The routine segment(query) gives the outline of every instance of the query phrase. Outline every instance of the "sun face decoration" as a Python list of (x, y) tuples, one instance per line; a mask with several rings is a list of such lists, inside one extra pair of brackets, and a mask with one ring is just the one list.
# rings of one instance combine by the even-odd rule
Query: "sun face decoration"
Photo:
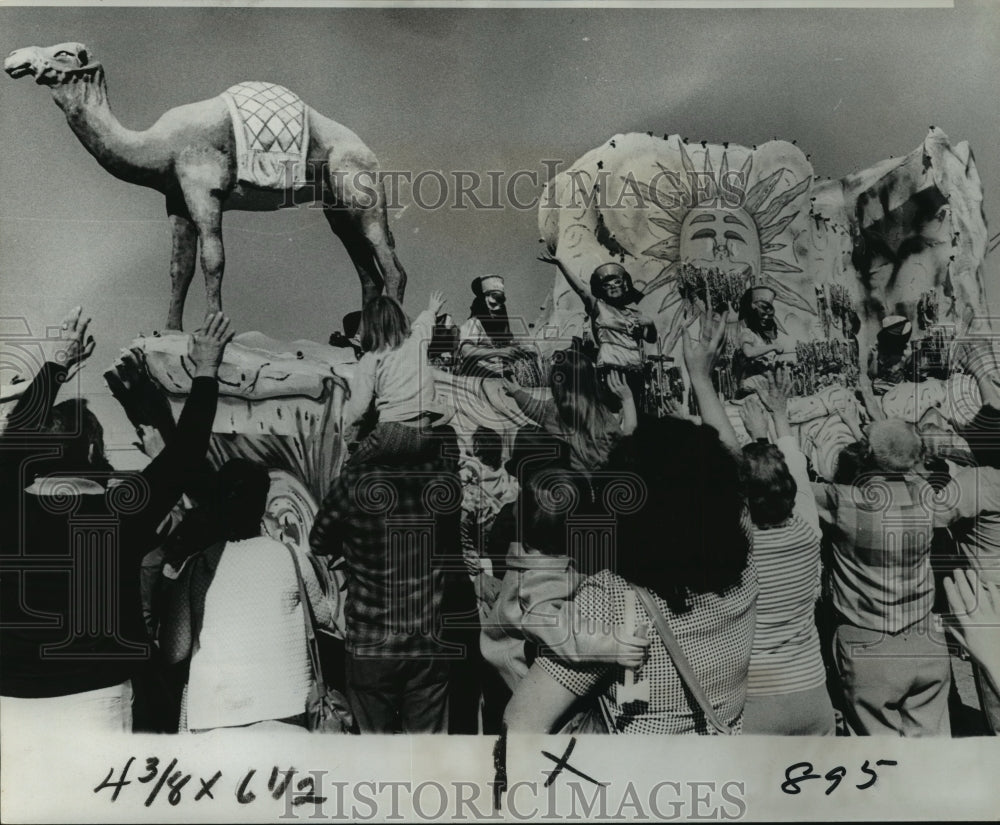
[[(766, 284), (775, 290), (777, 301), (815, 315), (814, 307), (800, 295), (773, 276), (784, 273), (803, 273), (802, 268), (772, 255), (788, 246), (779, 237), (799, 213), (797, 208), (787, 211), (809, 188), (812, 179), (809, 175), (779, 194), (774, 194), (788, 169), (780, 168), (749, 186), (754, 154), (750, 153), (740, 169), (730, 169), (728, 152), (724, 150), (718, 172), (713, 169), (710, 151), (706, 146), (702, 170), (697, 170), (683, 143), (678, 143), (684, 175), (657, 163), (661, 173), (654, 177), (655, 186), (646, 185), (644, 193), (661, 214), (648, 218), (655, 234), (667, 233), (667, 238), (646, 249), (642, 254), (669, 262), (644, 289), (647, 294), (666, 284), (675, 283), (678, 288), (667, 295), (660, 307), (661, 312), (691, 294), (691, 286), (697, 282), (716, 286), (715, 293), (733, 304), (749, 285)], [(666, 187), (666, 181), (674, 187), (672, 192)]]
[(679, 249), (682, 260), (702, 268), (714, 267), (724, 271), (741, 271), (749, 268), (752, 273), (759, 273), (761, 269), (761, 251), (755, 224), (750, 216), (742, 209), (729, 210), (716, 208), (694, 207), (684, 219), (679, 232)]

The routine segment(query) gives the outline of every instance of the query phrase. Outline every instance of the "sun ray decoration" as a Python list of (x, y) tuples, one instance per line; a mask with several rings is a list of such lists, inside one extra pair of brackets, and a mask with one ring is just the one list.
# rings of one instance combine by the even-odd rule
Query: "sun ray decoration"
[[(723, 185), (731, 173), (729, 153), (724, 149), (717, 174), (713, 167), (710, 151), (706, 148), (701, 173), (696, 172), (695, 163), (681, 142), (678, 146), (684, 175), (678, 176), (660, 162), (655, 164), (664, 175), (658, 175), (656, 187), (631, 179), (645, 199), (655, 205), (660, 214), (649, 218), (650, 223), (667, 235), (641, 254), (667, 262), (658, 275), (643, 288), (646, 295), (667, 285), (679, 286), (688, 262), (681, 259), (681, 234), (685, 218), (694, 208), (719, 208), (727, 191)], [(779, 238), (797, 216), (797, 210), (783, 215), (809, 188), (812, 178), (808, 176), (789, 188), (775, 195), (785, 170), (784, 166), (759, 180), (747, 191), (738, 207), (752, 219), (760, 245), (760, 272), (742, 272), (747, 287), (751, 282), (765, 283), (776, 291), (776, 300), (815, 315), (817, 310), (801, 295), (777, 279), (776, 275), (801, 273), (804, 269), (773, 255), (788, 246)], [(749, 181), (754, 156), (751, 152), (738, 171), (738, 180)], [(681, 187), (679, 192), (664, 192), (659, 185), (661, 179), (669, 179)], [(660, 312), (677, 302), (672, 288), (660, 308)], [(702, 181), (703, 186), (691, 185), (696, 180)], [(726, 283), (733, 279), (727, 275)]]

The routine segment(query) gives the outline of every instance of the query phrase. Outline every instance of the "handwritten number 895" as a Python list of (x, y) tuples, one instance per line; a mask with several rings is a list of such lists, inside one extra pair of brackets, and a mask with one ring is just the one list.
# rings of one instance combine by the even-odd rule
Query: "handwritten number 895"
[[(781, 785), (781, 789), (784, 793), (792, 795), (799, 794), (801, 790), (800, 784), (808, 780), (821, 779), (820, 774), (814, 772), (814, 768), (811, 762), (799, 762), (788, 767), (785, 772), (785, 780)], [(846, 775), (847, 769), (843, 766), (836, 766), (830, 770), (822, 777), (830, 783), (824, 793), (829, 796), (840, 784)], [(863, 790), (868, 789), (876, 783), (878, 776), (875, 770), (870, 767), (870, 762), (866, 759), (860, 770), (869, 777), (866, 781), (854, 787)], [(877, 760), (875, 764), (881, 766), (898, 764), (893, 760)]]

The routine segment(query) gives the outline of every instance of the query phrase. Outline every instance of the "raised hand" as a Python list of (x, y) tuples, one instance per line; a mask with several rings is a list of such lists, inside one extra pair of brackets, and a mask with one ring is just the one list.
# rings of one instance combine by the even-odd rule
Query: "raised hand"
[(68, 313), (60, 326), (58, 338), (46, 339), (42, 344), (45, 361), (60, 364), (72, 373), (93, 353), (95, 346), (94, 336), (86, 334), (91, 317), (82, 318), (82, 308), (77, 306)]
[(768, 412), (763, 403), (757, 395), (748, 396), (740, 408), (740, 415), (748, 434), (754, 439), (768, 438), (769, 432), (769, 417)]
[(766, 375), (766, 387), (758, 393), (761, 401), (768, 411), (775, 415), (786, 415), (788, 399), (793, 390), (791, 370), (779, 365)]
[(163, 436), (156, 427), (148, 425), (140, 425), (136, 427), (136, 434), (139, 440), (133, 443), (133, 445), (151, 459), (156, 457), (164, 448), (165, 444)]
[(439, 315), (441, 310), (445, 304), (446, 300), (443, 294), (440, 290), (435, 290), (430, 293), (428, 305), (429, 310), (435, 318)]
[(537, 259), (542, 262), (562, 267), (561, 260), (554, 254), (546, 251), (539, 255)]
[(235, 333), (230, 330), (230, 320), (222, 312), (208, 314), (204, 326), (192, 333), (189, 345), (189, 356), (195, 364), (195, 377), (204, 375), (215, 377), (222, 359), (226, 345), (231, 341)]
[(631, 389), (621, 374), (616, 371), (608, 372), (607, 379), (607, 383), (609, 388), (613, 394), (623, 401), (628, 400), (632, 395)]
[(707, 314), (702, 317), (700, 334), (696, 338), (689, 335), (683, 335), (683, 349), (684, 361), (691, 376), (708, 377), (721, 353), (725, 336), (726, 329), (730, 314), (728, 310), (724, 314), (712, 316)]
[(501, 377), (501, 384), (503, 389), (508, 395), (512, 395), (516, 392), (521, 389), (520, 384), (513, 378), (512, 374), (506, 374)]

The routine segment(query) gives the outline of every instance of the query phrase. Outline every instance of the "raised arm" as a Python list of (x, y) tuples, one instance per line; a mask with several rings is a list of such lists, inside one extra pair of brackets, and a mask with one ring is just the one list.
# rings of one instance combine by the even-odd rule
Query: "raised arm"
[(44, 428), (49, 421), (59, 387), (87, 360), (94, 351), (95, 340), (87, 331), (91, 318), (83, 316), (81, 307), (76, 307), (67, 314), (61, 324), (58, 338), (46, 339), (40, 343), (43, 359), (42, 366), (8, 416), (3, 438), (25, 431), (35, 432)]
[(4, 431), (0, 437), (0, 487), (14, 496), (20, 496), (20, 481), (18, 475), (25, 459), (30, 452), (49, 449), (43, 445), (19, 445), (20, 436), (43, 432), (50, 422), (53, 407), (60, 387), (94, 351), (94, 338), (86, 333), (90, 318), (81, 318), (81, 307), (75, 307), (61, 323), (59, 338), (45, 339), (41, 344), (43, 361), (40, 369), (9, 413)]
[(428, 341), (432, 338), (436, 319), (446, 302), (442, 292), (435, 290), (430, 295), (427, 308), (415, 318), (411, 326), (411, 334), (419, 339)]
[(693, 391), (699, 407), (703, 423), (712, 426), (718, 431), (721, 441), (733, 451), (739, 452), (738, 439), (721, 400), (712, 383), (711, 372), (721, 352), (725, 335), (729, 312), (711, 318), (707, 315), (702, 318), (700, 336), (696, 339), (687, 334), (683, 335), (684, 358)]
[(615, 371), (608, 374), (608, 387), (621, 400), (622, 408), (621, 431), (623, 435), (631, 435), (637, 427), (638, 423), (637, 411), (633, 394), (630, 387), (621, 375)]
[(538, 260), (547, 263), (556, 265), (567, 281), (583, 302), (588, 315), (593, 315), (596, 310), (596, 300), (587, 284), (574, 273), (569, 270), (557, 255), (546, 252), (539, 256)]
[(206, 319), (204, 327), (194, 332), (189, 342), (189, 356), (194, 366), (194, 370), (190, 393), (185, 403), (175, 430), (161, 451), (142, 472), (148, 486), (150, 502), (135, 515), (136, 526), (153, 530), (181, 496), (188, 478), (186, 471), (203, 460), (207, 452), (218, 401), (218, 371), (226, 346), (233, 337), (229, 319), (221, 313), (211, 313)]

